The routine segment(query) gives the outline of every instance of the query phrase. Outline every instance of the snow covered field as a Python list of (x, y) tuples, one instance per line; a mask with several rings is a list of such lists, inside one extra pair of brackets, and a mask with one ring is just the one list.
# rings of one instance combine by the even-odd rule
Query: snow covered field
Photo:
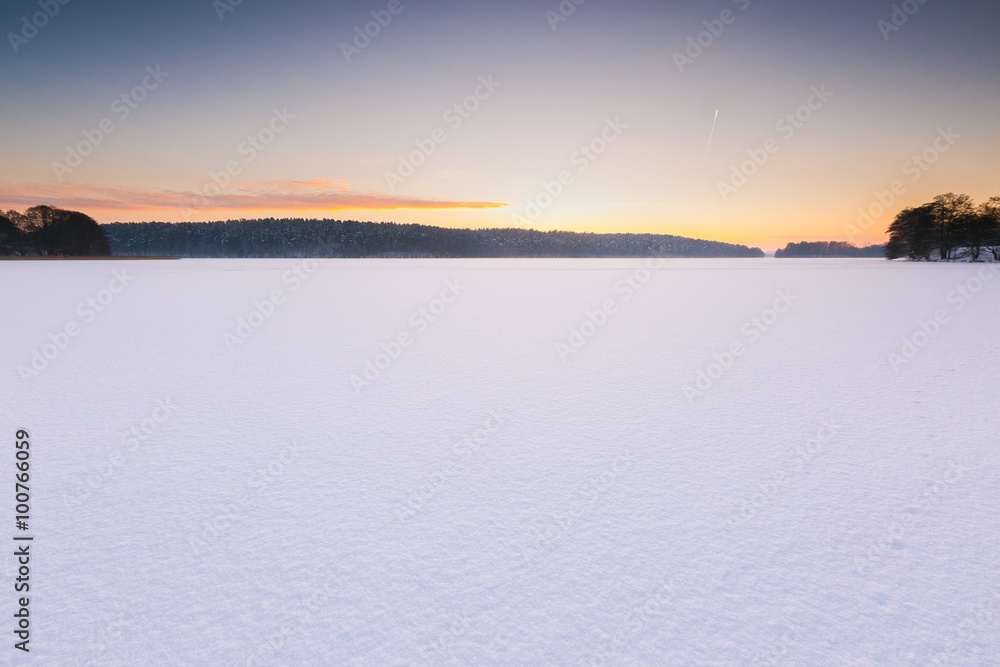
[[(0, 419), (8, 443), (21, 428), (30, 431), (32, 458), (31, 656), (16, 661), (47, 665), (1000, 665), (1000, 275), (982, 266), (817, 260), (651, 260), (638, 260), (432, 261), (256, 260), (0, 263), (4, 317)], [(4, 635), (13, 644), (13, 547), (2, 559)], [(3, 462), (3, 540), (14, 536), (13, 452)]]

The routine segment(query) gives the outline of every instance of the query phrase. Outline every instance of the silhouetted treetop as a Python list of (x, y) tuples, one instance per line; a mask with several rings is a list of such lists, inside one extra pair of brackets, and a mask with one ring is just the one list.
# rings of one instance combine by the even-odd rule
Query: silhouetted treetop
[(0, 252), (10, 255), (35, 256), (107, 256), (111, 254), (110, 246), (103, 227), (83, 213), (46, 206), (35, 206), (22, 213), (8, 210), (3, 219), (9, 221), (12, 231), (0, 221), (0, 234), (6, 235), (0, 242)]
[(906, 258), (925, 261), (935, 259), (945, 260), (962, 259), (980, 260), (984, 249), (989, 250), (996, 261), (1000, 261), (1000, 198), (994, 197), (978, 207), (969, 195), (949, 193), (935, 197), (931, 202), (900, 212), (888, 228), (889, 240), (886, 246), (886, 258), (891, 259)]

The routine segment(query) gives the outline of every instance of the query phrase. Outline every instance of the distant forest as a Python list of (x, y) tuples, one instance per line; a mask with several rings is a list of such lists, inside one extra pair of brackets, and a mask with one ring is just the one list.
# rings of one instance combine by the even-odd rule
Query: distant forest
[(453, 229), (414, 224), (271, 218), (198, 223), (113, 223), (102, 225), (115, 256), (176, 256), (194, 258), (272, 258), (294, 257), (393, 258), (576, 258), (657, 256), (701, 258), (705, 257), (748, 258), (765, 256), (759, 248), (668, 235), (615, 233), (603, 234), (515, 229)]
[(829, 242), (808, 242), (790, 243), (783, 249), (776, 250), (775, 258), (885, 258), (885, 245), (873, 245), (858, 248), (852, 244), (844, 242), (831, 241)]

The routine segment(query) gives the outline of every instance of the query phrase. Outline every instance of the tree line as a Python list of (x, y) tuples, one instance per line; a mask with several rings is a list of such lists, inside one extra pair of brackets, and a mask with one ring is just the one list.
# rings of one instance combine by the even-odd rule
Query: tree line
[(762, 257), (764, 253), (759, 248), (659, 234), (604, 234), (518, 229), (454, 229), (415, 224), (381, 223), (351, 221), (266, 218), (184, 223), (151, 222), (139, 223), (111, 223), (104, 226), (114, 254), (128, 256), (152, 255), (209, 258), (334, 257), (358, 258), (371, 257), (480, 258), (549, 257), (562, 258), (663, 256), (668, 257)]
[(111, 248), (104, 228), (91, 218), (83, 213), (46, 206), (35, 206), (22, 213), (12, 210), (0, 214), (0, 255), (15, 256), (111, 256)]
[(808, 242), (790, 243), (783, 249), (776, 250), (775, 258), (839, 258), (843, 257), (860, 258), (876, 258), (883, 257), (885, 253), (885, 245), (874, 245), (859, 247), (847, 242), (831, 241), (827, 242)]
[(908, 258), (912, 260), (928, 261), (934, 259), (946, 261), (967, 259), (978, 262), (987, 250), (995, 261), (1000, 261), (1000, 197), (994, 197), (978, 205), (969, 195), (949, 193), (935, 197), (931, 202), (916, 207), (907, 209), (898, 214), (888, 229), (889, 238), (885, 251), (886, 259)]
[[(272, 218), (190, 223), (114, 223), (102, 225), (83, 213), (47, 206), (36, 206), (21, 213), (12, 210), (0, 214), (0, 255), (33, 256), (169, 256), (219, 258), (312, 257), (435, 257), (450, 258), (563, 257), (567, 258), (660, 256), (665, 257), (763, 257), (760, 248), (662, 234), (588, 233), (507, 228), (481, 229), (453, 229), (414, 224)], [(844, 242), (795, 242), (776, 252), (776, 257), (871, 257), (884, 255), (888, 259), (980, 261), (988, 251), (994, 261), (1000, 261), (1000, 196), (977, 205), (970, 196), (949, 193), (935, 197), (933, 201), (898, 213), (888, 229), (889, 240), (885, 246), (856, 247)]]

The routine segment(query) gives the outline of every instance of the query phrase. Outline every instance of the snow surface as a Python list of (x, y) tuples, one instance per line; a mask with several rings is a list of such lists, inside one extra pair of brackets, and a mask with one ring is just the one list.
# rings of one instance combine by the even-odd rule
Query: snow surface
[[(8, 440), (24, 427), (32, 440), (32, 654), (27, 660), (9, 645), (0, 650), (2, 664), (81, 665), (1000, 665), (1000, 414), (1000, 280), (983, 266), (897, 263), (874, 260), (672, 260), (646, 276), (643, 260), (382, 261), (222, 260), (0, 263), (4, 311), (0, 422)], [(241, 345), (225, 336), (277, 289), (283, 301)], [(71, 322), (81, 329), (38, 375), (20, 377), (46, 343)], [(603, 327), (564, 360), (571, 332), (608, 301), (614, 306)], [(14, 593), (4, 582), (2, 633), (12, 645)], [(412, 338), (395, 360), (376, 356), (402, 333)], [(13, 534), (13, 492), (2, 500), (7, 541)], [(736, 342), (745, 346), (726, 370), (712, 365)], [(355, 390), (369, 360), (385, 366), (369, 384)], [(3, 488), (12, 489), (13, 448), (5, 448)], [(104, 291), (122, 269), (128, 286), (118, 294)], [(100, 313), (77, 304), (112, 297)], [(2, 579), (13, 578), (13, 556), (4, 554)], [(627, 280), (647, 282), (630, 299)], [(418, 308), (440, 312), (427, 323)]]

